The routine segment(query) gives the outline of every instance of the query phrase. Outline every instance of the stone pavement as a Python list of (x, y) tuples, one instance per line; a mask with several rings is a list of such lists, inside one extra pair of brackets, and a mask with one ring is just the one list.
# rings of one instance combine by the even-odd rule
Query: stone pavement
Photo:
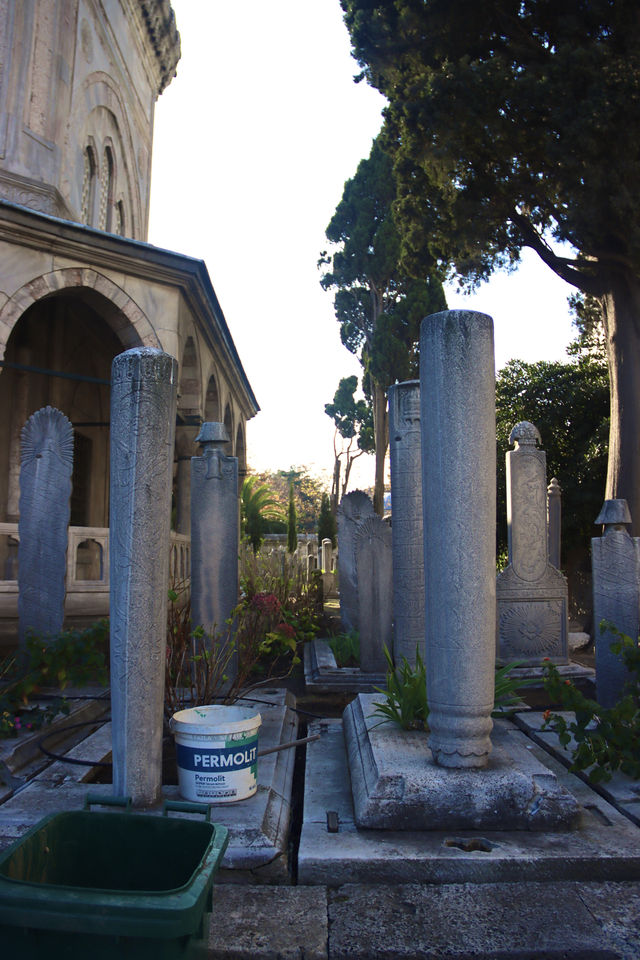
[(217, 884), (214, 891), (214, 907), (210, 926), (208, 960), (419, 960), (601, 960), (638, 960), (640, 953), (640, 881), (617, 882), (503, 883), (435, 885), (429, 884), (314, 886), (273, 887)]

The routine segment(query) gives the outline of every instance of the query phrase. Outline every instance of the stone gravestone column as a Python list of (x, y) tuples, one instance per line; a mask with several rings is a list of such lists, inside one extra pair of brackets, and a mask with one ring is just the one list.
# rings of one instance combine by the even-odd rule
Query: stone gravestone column
[(357, 529), (355, 547), (358, 590), (358, 611), (360, 654), (360, 667), (363, 673), (385, 673), (387, 665), (384, 653), (385, 645), (391, 653), (393, 638), (392, 540), (389, 525), (375, 515), (364, 520)]
[(426, 607), (425, 612), (427, 691), (429, 706), (430, 747), (436, 764), (448, 767), (481, 767), (487, 764), (491, 743), (495, 656), (495, 520), (496, 512), (495, 391), (493, 324), (489, 316), (468, 311), (445, 311), (428, 317), (422, 322), (420, 347), (423, 527)]
[(375, 515), (371, 499), (361, 491), (353, 491), (342, 498), (337, 513), (338, 541), (338, 581), (342, 627), (345, 632), (359, 629), (358, 616), (358, 589), (355, 553), (355, 538), (357, 529), (360, 523), (367, 518)]
[(359, 829), (418, 830), (565, 830), (577, 821), (580, 805), (557, 781), (555, 775), (501, 724), (494, 735), (495, 745), (490, 762), (495, 655), (495, 509), (496, 473), (493, 326), (490, 316), (466, 311), (446, 311), (424, 319), (421, 329), (421, 430), (423, 475), (426, 661), (429, 743), (416, 732), (399, 730), (393, 722), (380, 722), (374, 711), (379, 694), (360, 694), (346, 707), (343, 717), (355, 822)]
[(129, 795), (136, 806), (151, 806), (160, 798), (165, 658), (166, 646), (171, 487), (175, 429), (177, 361), (156, 348), (138, 347), (117, 355), (112, 364), (111, 420), (110, 553), (111, 684), (113, 746), (113, 787), (115, 795)]
[(333, 568), (333, 552), (332, 543), (330, 538), (323, 538), (321, 546), (321, 566), (324, 573), (331, 573)]
[(554, 476), (551, 480), (547, 489), (547, 509), (548, 531), (548, 554), (549, 562), (557, 569), (561, 569), (561, 495), (562, 491), (556, 478)]
[(48, 406), (33, 414), (22, 428), (19, 513), (18, 584), (19, 643), (21, 651), (25, 652), (28, 630), (43, 636), (59, 633), (63, 626), (64, 614), (66, 560), (70, 512), (71, 480), (73, 465), (73, 431), (70, 421), (58, 410)]
[(417, 649), (424, 660), (425, 614), (422, 499), (420, 420), (420, 381), (409, 381), (389, 387), (389, 429), (391, 478), (394, 642), (394, 661), (399, 665), (402, 657), (415, 666)]
[(506, 454), (506, 473), (509, 553), (509, 564), (497, 578), (498, 628), (498, 656), (506, 662), (515, 660), (538, 667), (542, 659), (548, 658), (557, 663), (568, 663), (568, 598), (566, 578), (549, 563), (547, 525), (547, 499), (546, 454), (535, 445), (541, 441), (537, 427), (528, 422), (521, 422), (514, 427), (509, 438), (516, 448)]
[(631, 537), (626, 528), (632, 520), (626, 500), (605, 500), (602, 510), (595, 522), (605, 526), (602, 537), (592, 539), (592, 557), (594, 632), (596, 663), (596, 694), (598, 702), (605, 708), (612, 707), (623, 694), (624, 685), (630, 677), (620, 656), (611, 651), (610, 645), (616, 639), (610, 631), (601, 632), (600, 623), (604, 619), (636, 641), (639, 631), (640, 575), (640, 538)]
[(238, 574), (239, 537), (238, 522), (238, 458), (223, 455), (223, 448), (230, 441), (225, 425), (217, 422), (205, 422), (195, 440), (202, 445), (202, 455), (191, 460), (191, 593), (192, 627), (202, 626), (207, 634), (221, 633), (225, 641), (221, 655), (230, 657), (225, 673), (231, 681), (237, 673), (237, 650), (228, 648), (234, 644), (233, 637), (228, 637), (226, 624), (238, 602), (239, 583)]

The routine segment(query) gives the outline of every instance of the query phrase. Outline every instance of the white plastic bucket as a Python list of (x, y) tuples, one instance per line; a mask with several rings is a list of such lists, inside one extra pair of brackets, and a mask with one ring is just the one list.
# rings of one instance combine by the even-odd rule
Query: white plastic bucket
[(181, 710), (172, 716), (171, 725), (175, 738), (180, 796), (187, 800), (205, 802), (232, 802), (253, 796), (257, 789), (258, 730), (261, 723), (261, 716), (255, 709), (237, 706), (210, 705)]

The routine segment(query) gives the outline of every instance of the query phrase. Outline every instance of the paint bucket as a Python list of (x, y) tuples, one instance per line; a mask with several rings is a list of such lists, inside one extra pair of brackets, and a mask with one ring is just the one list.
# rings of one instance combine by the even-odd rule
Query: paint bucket
[(239, 706), (209, 705), (182, 710), (173, 715), (170, 725), (175, 737), (180, 796), (187, 800), (213, 803), (232, 802), (253, 796), (257, 789), (258, 730), (262, 718), (254, 709)]

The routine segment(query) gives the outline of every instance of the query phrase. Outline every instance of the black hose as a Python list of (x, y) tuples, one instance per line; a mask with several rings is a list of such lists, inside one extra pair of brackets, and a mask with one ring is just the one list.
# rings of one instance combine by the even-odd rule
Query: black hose
[(38, 739), (37, 745), (41, 752), (51, 759), (74, 765), (91, 767), (100, 766), (98, 767), (112, 768), (112, 762), (83, 760), (53, 753), (44, 746), (44, 741), (53, 736), (78, 728), (88, 726), (94, 726), (98, 723), (110, 722), (110, 718), (103, 718), (98, 721), (94, 720), (71, 724), (48, 733)]

